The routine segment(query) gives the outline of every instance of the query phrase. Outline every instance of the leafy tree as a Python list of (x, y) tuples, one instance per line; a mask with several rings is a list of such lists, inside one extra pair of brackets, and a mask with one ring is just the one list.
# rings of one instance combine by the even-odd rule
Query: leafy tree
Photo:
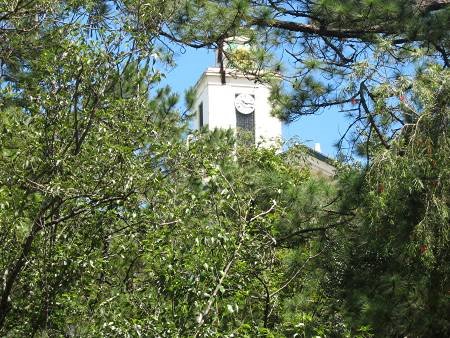
[[(376, 1), (265, 2), (227, 1), (144, 2), (134, 1), (0, 1), (1, 72), (0, 95), (1, 122), (0, 151), (0, 227), (1, 245), (0, 333), (9, 336), (294, 336), (448, 336), (448, 213), (448, 58), (448, 2)], [(162, 75), (158, 62), (172, 63), (168, 40), (200, 48), (215, 44), (237, 69), (273, 83), (274, 112), (289, 120), (336, 105), (354, 115), (351, 146), (366, 157), (363, 169), (343, 166), (339, 183), (316, 178), (303, 166), (305, 154), (298, 146), (279, 156), (275, 150), (238, 146), (229, 132), (201, 131), (184, 141), (186, 122), (176, 107), (178, 99), (169, 89), (157, 87)], [(223, 44), (227, 36), (248, 35), (252, 48), (249, 52), (227, 51)], [(284, 70), (285, 82), (265, 68), (278, 73), (283, 67), (276, 58), (282, 50), (295, 62)]]
[[(361, 186), (359, 195), (363, 201), (354, 205), (358, 208), (356, 222), (348, 233), (341, 233), (331, 249), (333, 257), (338, 257), (337, 264), (330, 267), (330, 277), (335, 285), (331, 287), (334, 299), (342, 299), (345, 316), (351, 316), (353, 325), (363, 324), (370, 325), (377, 336), (448, 336), (450, 327), (446, 314), (449, 310), (449, 272), (447, 263), (449, 250), (448, 234), (449, 230), (448, 171), (449, 118), (448, 101), (449, 96), (448, 75), (437, 67), (431, 67), (417, 78), (412, 87), (417, 99), (414, 103), (421, 108), (419, 120), (405, 129), (388, 150), (379, 150)], [(406, 105), (402, 109), (412, 110), (412, 106)]]
[[(442, 160), (448, 151), (448, 93), (449, 1), (396, 1), (240, 1), (199, 3), (188, 1), (182, 19), (173, 23), (172, 36), (193, 46), (216, 45), (220, 49), (227, 37), (241, 35), (249, 38), (250, 51), (239, 57), (223, 48), (223, 52), (240, 71), (271, 81), (268, 70), (284, 75), (283, 81), (272, 82), (274, 113), (289, 121), (333, 107), (350, 116), (349, 128), (337, 145), (342, 151), (346, 145), (353, 152), (365, 157), (365, 168), (352, 175), (344, 173), (341, 186), (340, 213), (345, 216), (338, 227), (326, 230), (322, 242), (327, 253), (317, 263), (316, 268), (327, 272), (322, 282), (323, 294), (317, 284), (311, 283), (311, 288), (286, 299), (285, 318), (296, 318), (305, 326), (307, 322), (317, 329), (322, 324), (327, 334), (345, 335), (348, 327), (352, 335), (374, 333), (378, 336), (448, 336), (448, 322), (442, 319), (448, 311), (448, 273), (445, 262), (448, 249), (448, 192), (444, 182), (448, 180), (448, 163)], [(305, 300), (315, 294), (322, 298), (309, 313)], [(194, 22), (201, 30), (189, 29), (189, 22)], [(212, 27), (216, 16), (221, 18), (220, 25)], [(277, 60), (280, 54), (287, 65)], [(220, 15), (226, 6), (228, 15)]]
[[(1, 122), (1, 164), (0, 198), (1, 256), (0, 333), (9, 336), (106, 336), (110, 335), (201, 336), (223, 333), (266, 334), (278, 324), (279, 294), (289, 286), (298, 272), (285, 271), (289, 255), (278, 252), (277, 243), (288, 239), (290, 206), (301, 202), (295, 190), (306, 184), (311, 187), (317, 185), (305, 170), (275, 154), (275, 150), (235, 148), (231, 135), (218, 132), (200, 133), (188, 142), (182, 139), (186, 125), (176, 109), (177, 98), (168, 88), (156, 89), (162, 75), (155, 66), (156, 58), (171, 60), (153, 39), (152, 30), (160, 23), (150, 21), (161, 6), (144, 6), (139, 2), (19, 2), (12, 5), (3, 2), (1, 34), (6, 43), (2, 45)], [(312, 201), (301, 206), (304, 210), (313, 206)], [(30, 31), (24, 30), (31, 21), (33, 25)]]
[[(142, 194), (156, 187), (163, 176), (164, 158), (170, 149), (171, 140), (177, 140), (183, 129), (178, 112), (173, 109), (177, 99), (166, 90), (156, 92), (154, 88), (160, 75), (149, 67), (157, 51), (151, 46), (139, 47), (129, 31), (106, 29), (109, 24), (118, 25), (127, 21), (127, 17), (120, 16), (123, 21), (99, 20), (107, 16), (107, 8), (95, 2), (56, 2), (48, 1), (30, 2), (1, 2), (1, 33), (3, 40), (1, 51), (1, 150), (1, 253), (2, 286), (0, 297), (0, 332), (14, 336), (34, 335), (43, 330), (51, 334), (70, 332), (64, 318), (58, 315), (63, 303), (58, 300), (63, 294), (83, 285), (83, 280), (103, 264), (98, 262), (107, 252), (109, 237), (120, 230), (142, 207)], [(129, 49), (123, 48), (126, 36), (132, 45)], [(88, 293), (89, 297), (95, 300), (95, 293)], [(101, 275), (94, 278), (104, 279)]]
[[(364, 331), (371, 330), (380, 336), (392, 335), (441, 336), (448, 335), (447, 321), (441, 319), (448, 310), (448, 271), (444, 269), (448, 242), (448, 206), (445, 186), (438, 182), (442, 178), (446, 181), (448, 163), (435, 160), (446, 155), (448, 140), (448, 91), (449, 1), (396, 1), (240, 1), (199, 3), (194, 1), (187, 3), (183, 18), (173, 24), (173, 36), (193, 46), (216, 45), (220, 49), (227, 37), (241, 35), (248, 37), (251, 52), (234, 60), (235, 54), (222, 51), (243, 72), (258, 76), (266, 82), (268, 69), (283, 75), (283, 81), (272, 82), (274, 113), (289, 121), (333, 107), (350, 116), (349, 128), (337, 145), (342, 151), (347, 144), (351, 152), (364, 156), (365, 168), (357, 173), (355, 179), (344, 174), (340, 214), (356, 216), (352, 223), (342, 219), (346, 226), (328, 230), (324, 244), (332, 246), (331, 234), (335, 232), (336, 253), (330, 256), (339, 262), (329, 267), (329, 256), (316, 267), (332, 270), (330, 283), (336, 278), (343, 283), (333, 290), (335, 303), (319, 302), (314, 313), (322, 306), (322, 319), (331, 313), (336, 314), (341, 323), (351, 326), (354, 334), (358, 328)], [(306, 307), (299, 298), (297, 303), (292, 299), (293, 315)], [(221, 23), (206, 36), (202, 30), (211, 30), (215, 17), (220, 15)], [(427, 255), (433, 256), (433, 265), (419, 263)], [(344, 312), (334, 310), (341, 300), (348, 306)], [(418, 318), (424, 313), (417, 309), (428, 309), (422, 326)], [(428, 194), (427, 184), (435, 184), (439, 189)], [(195, 22), (201, 33), (189, 28), (188, 22)], [(430, 241), (439, 246), (438, 255), (431, 248)], [(328, 321), (329, 333), (338, 328)], [(423, 269), (425, 276), (417, 276), (416, 268)], [(279, 56), (288, 61), (286, 66), (277, 60)], [(228, 16), (219, 13), (229, 7)], [(431, 290), (439, 294), (429, 298)], [(361, 287), (354, 291), (353, 283)], [(393, 280), (399, 285), (390, 287)], [(430, 162), (434, 167), (430, 175)]]

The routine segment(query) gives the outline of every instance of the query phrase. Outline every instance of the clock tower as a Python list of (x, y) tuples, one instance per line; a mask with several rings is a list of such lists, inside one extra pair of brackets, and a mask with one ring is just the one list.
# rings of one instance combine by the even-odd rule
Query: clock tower
[[(217, 128), (235, 130), (239, 139), (239, 131), (244, 131), (252, 137), (254, 143), (266, 146), (277, 146), (281, 138), (282, 124), (279, 119), (271, 115), (271, 106), (269, 101), (270, 89), (267, 85), (260, 83), (230, 67), (226, 59), (221, 62), (223, 55), (217, 54), (218, 64), (214, 67), (207, 68), (195, 85), (196, 94), (195, 105), (196, 115), (193, 122), (194, 129), (204, 127), (211, 130)], [(226, 54), (238, 50), (243, 50), (250, 52), (245, 44), (246, 40), (236, 37), (225, 41), (223, 47)]]

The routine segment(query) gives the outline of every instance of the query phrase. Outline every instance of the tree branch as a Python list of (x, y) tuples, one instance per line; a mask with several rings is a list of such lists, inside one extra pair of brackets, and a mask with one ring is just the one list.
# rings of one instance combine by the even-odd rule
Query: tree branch
[(320, 252), (315, 255), (311, 256), (309, 256), (301, 267), (277, 290), (270, 294), (270, 297), (272, 297), (283, 290), (284, 289), (293, 281), (306, 266), (309, 261), (314, 258), (320, 255), (323, 252)]
[(368, 119), (369, 122), (371, 126), (376, 133), (379, 139), (382, 144), (386, 149), (390, 149), (390, 146), (385, 139), (383, 135), (378, 127), (372, 114), (368, 107), (367, 103), (365, 99), (364, 92), (365, 90), (368, 94), (369, 93), (368, 89), (364, 83), (363, 81), (360, 86), (360, 98), (362, 106), (367, 115)]
[(296, 236), (307, 233), (312, 232), (324, 231), (347, 223), (349, 221), (347, 220), (343, 221), (341, 221), (331, 224), (320, 227), (317, 227), (300, 229), (282, 237), (276, 240), (277, 243), (282, 242), (295, 236)]
[[(321, 25), (303, 23), (294, 21), (262, 18), (252, 17), (248, 19), (250, 25), (254, 25), (262, 27), (278, 28), (292, 32), (296, 32), (315, 35), (323, 37), (331, 37), (345, 39), (356, 38), (363, 39), (369, 35), (372, 34), (398, 35), (398, 29), (393, 26), (389, 26), (389, 23), (370, 26), (363, 29), (341, 28), (326, 27)], [(415, 4), (415, 7), (420, 11), (417, 16), (425, 16), (429, 13), (443, 9), (450, 5), (450, 0), (416, 0), (421, 2)], [(401, 43), (417, 40), (415, 39), (404, 38), (396, 42)], [(304, 15), (295, 15), (295, 13), (288, 13), (296, 18), (306, 16)], [(279, 12), (283, 15), (283, 10)]]

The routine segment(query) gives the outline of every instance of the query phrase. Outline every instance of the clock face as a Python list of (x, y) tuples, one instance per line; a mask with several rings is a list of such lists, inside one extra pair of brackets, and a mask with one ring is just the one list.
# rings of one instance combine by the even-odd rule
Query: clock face
[(237, 111), (243, 114), (249, 114), (255, 111), (255, 100), (253, 96), (249, 94), (238, 94), (235, 99), (235, 107)]

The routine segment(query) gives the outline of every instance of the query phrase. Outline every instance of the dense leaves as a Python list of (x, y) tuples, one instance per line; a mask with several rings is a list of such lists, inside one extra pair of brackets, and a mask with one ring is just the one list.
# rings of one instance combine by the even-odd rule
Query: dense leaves
[(450, 328), (447, 316), (449, 309), (449, 272), (446, 262), (449, 258), (449, 167), (448, 158), (449, 144), (448, 101), (449, 95), (448, 76), (437, 68), (432, 67), (421, 75), (413, 87), (417, 99), (416, 104), (420, 103), (422, 110), (417, 123), (407, 126), (389, 149), (379, 150), (366, 174), (364, 182), (356, 185), (362, 200), (355, 204), (357, 216), (350, 231), (336, 233), (336, 238), (331, 240), (330, 254), (336, 262), (329, 265), (327, 278), (335, 281), (335, 285), (328, 284), (325, 289), (330, 299), (343, 301), (342, 305), (338, 305), (352, 321), (352, 325), (370, 324), (377, 336), (447, 336)]
[[(0, 274), (0, 333), (5, 336), (157, 336), (166, 337), (189, 336), (381, 336), (444, 337), (450, 335), (449, 312), (449, 136), (448, 1), (374, 1), (182, 1), (17, 1), (0, 1)], [(352, 116), (348, 142), (364, 160), (337, 164), (337, 180), (319, 178), (308, 170), (308, 151), (296, 145), (279, 155), (279, 149), (240, 146), (231, 131), (196, 131), (187, 137), (187, 116), (177, 109), (178, 96), (160, 85), (162, 65), (172, 65), (173, 56), (169, 43), (176, 42), (196, 47), (217, 46), (227, 66), (273, 84), (274, 112), (288, 120), (336, 105)], [(248, 49), (226, 48), (227, 38), (238, 35), (247, 37)], [(280, 55), (294, 62), (282, 65)], [(188, 106), (192, 104), (193, 91), (187, 97)]]

